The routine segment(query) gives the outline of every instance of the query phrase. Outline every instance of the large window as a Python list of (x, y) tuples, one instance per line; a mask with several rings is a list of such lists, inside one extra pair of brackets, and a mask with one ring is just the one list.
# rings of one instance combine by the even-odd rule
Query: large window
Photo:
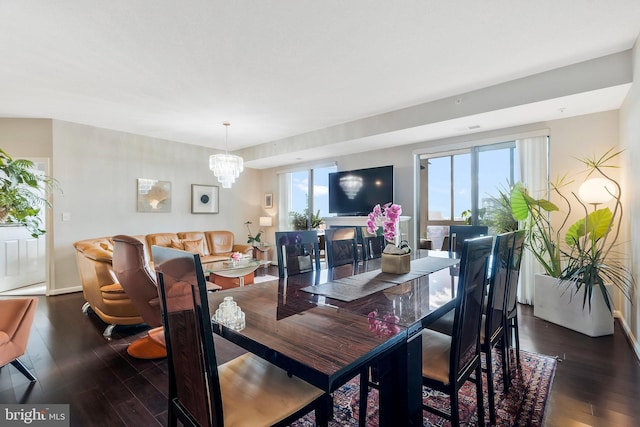
[(337, 170), (336, 165), (283, 173), (280, 177), (283, 197), (280, 206), (283, 213), (280, 217), (280, 229), (303, 229), (318, 228), (317, 223), (320, 218), (334, 215), (328, 213), (328, 174)]
[(501, 190), (506, 191), (518, 178), (516, 145), (514, 141), (504, 143), (474, 147), (464, 150), (444, 154), (423, 155), (420, 160), (421, 168), (421, 206), (420, 237), (431, 238), (433, 248), (440, 248), (450, 224), (490, 224), (491, 209), (495, 206)]

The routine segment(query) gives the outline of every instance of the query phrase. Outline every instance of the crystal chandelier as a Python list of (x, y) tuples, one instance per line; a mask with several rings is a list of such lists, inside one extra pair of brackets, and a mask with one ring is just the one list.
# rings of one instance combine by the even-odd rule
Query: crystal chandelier
[(225, 154), (217, 154), (209, 156), (209, 167), (221, 184), (223, 188), (231, 188), (232, 185), (243, 170), (243, 161), (242, 157), (234, 155), (228, 153), (228, 128), (231, 124), (228, 122), (224, 122), (223, 124), (226, 130), (225, 141)]

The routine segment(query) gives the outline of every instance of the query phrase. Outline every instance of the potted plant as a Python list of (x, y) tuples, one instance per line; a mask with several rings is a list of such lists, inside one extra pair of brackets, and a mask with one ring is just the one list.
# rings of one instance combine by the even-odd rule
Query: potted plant
[[(549, 200), (532, 198), (521, 184), (514, 186), (510, 199), (513, 216), (520, 221), (528, 232), (526, 246), (543, 268), (548, 278), (536, 276), (534, 315), (592, 336), (598, 336), (613, 333), (613, 313), (612, 289), (615, 285), (630, 302), (635, 288), (633, 276), (616, 250), (622, 217), (621, 186), (607, 174), (607, 169), (613, 167), (612, 160), (622, 152), (611, 149), (600, 157), (586, 158), (580, 160), (586, 167), (586, 178), (596, 177), (605, 183), (601, 191), (613, 200), (613, 211), (608, 207), (598, 208), (598, 204), (572, 193), (572, 198), (584, 213), (575, 223), (567, 225), (572, 209), (572, 200), (563, 193), (563, 189), (568, 183), (566, 176), (551, 184), (552, 193), (560, 199), (565, 209), (558, 228), (553, 227), (550, 218), (552, 212), (561, 213), (560, 208)], [(588, 203), (593, 204), (593, 210), (589, 209)], [(569, 303), (576, 307), (572, 309)]]
[(401, 205), (395, 204), (390, 202), (382, 206), (378, 204), (374, 206), (372, 212), (368, 214), (367, 227), (367, 232), (376, 236), (381, 224), (382, 234), (387, 244), (384, 249), (381, 256), (381, 271), (386, 273), (405, 274), (410, 271), (410, 255), (411, 249), (406, 241), (401, 241), (396, 245), (398, 233), (398, 223), (402, 210)]
[(46, 197), (46, 189), (55, 187), (55, 181), (49, 177), (34, 171), (34, 163), (25, 159), (14, 159), (0, 148), (0, 223), (7, 224), (19, 224), (25, 226), (35, 239), (46, 232), (42, 227), (40, 213), (42, 208), (51, 206)]
[(263, 230), (259, 230), (258, 233), (254, 236), (251, 231), (251, 230), (249, 226), (253, 223), (250, 221), (246, 221), (245, 224), (248, 230), (248, 236), (247, 243), (252, 245), (255, 246), (262, 243), (261, 240), (261, 235), (262, 237)]
[(309, 221), (309, 209), (305, 207), (305, 210), (301, 213), (293, 211), (289, 213), (290, 218), (292, 226), (294, 230), (298, 230), (317, 229), (325, 222), (320, 215), (320, 210), (318, 209), (316, 213), (311, 213), (310, 224)]

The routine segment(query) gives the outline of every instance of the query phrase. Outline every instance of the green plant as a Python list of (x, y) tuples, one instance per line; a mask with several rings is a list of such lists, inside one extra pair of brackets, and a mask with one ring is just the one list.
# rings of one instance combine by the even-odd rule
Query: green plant
[[(472, 211), (473, 210), (469, 209), (461, 212), (461, 218), (465, 225), (473, 225), (473, 218)], [(485, 220), (485, 216), (487, 209), (485, 208), (479, 208), (477, 213), (478, 221), (480, 224), (484, 224)]]
[(40, 213), (42, 208), (51, 206), (46, 197), (46, 190), (56, 186), (54, 180), (44, 175), (33, 172), (34, 163), (25, 159), (14, 159), (0, 148), (0, 222), (21, 224), (26, 227), (33, 237), (38, 237), (46, 232), (42, 228)]
[(320, 216), (320, 209), (315, 214), (311, 212), (309, 225), (309, 212), (308, 208), (304, 208), (306, 209), (301, 213), (293, 211), (289, 212), (290, 221), (294, 230), (299, 230), (316, 229), (325, 222)]
[(510, 203), (510, 195), (512, 187), (507, 187), (507, 189), (499, 187), (497, 196), (491, 196), (490, 203), (486, 208), (484, 218), (480, 225), (487, 225), (490, 229), (490, 234), (497, 234), (515, 231), (519, 229), (518, 221), (513, 216)]
[[(629, 301), (633, 301), (633, 295), (635, 284), (633, 276), (615, 249), (620, 231), (622, 215), (621, 186), (604, 171), (608, 168), (613, 168), (611, 161), (622, 152), (611, 149), (599, 157), (579, 159), (586, 167), (586, 178), (595, 175), (604, 178), (616, 187), (615, 193), (608, 190), (614, 201), (613, 211), (608, 207), (597, 209), (595, 205), (592, 213), (575, 193), (571, 193), (584, 211), (584, 217), (569, 226), (563, 240), (560, 233), (566, 226), (571, 210), (571, 201), (560, 191), (567, 183), (566, 176), (551, 185), (552, 192), (561, 198), (567, 209), (559, 227), (554, 229), (551, 223), (549, 214), (561, 210), (549, 200), (532, 198), (521, 184), (514, 186), (510, 199), (513, 217), (523, 222), (524, 228), (528, 231), (527, 246), (549, 275), (571, 283), (575, 286), (574, 295), (583, 290), (583, 308), (588, 303), (591, 309), (591, 300), (596, 285), (614, 284)], [(613, 311), (613, 304), (604, 286), (598, 286), (609, 311)]]
[(261, 243), (261, 236), (263, 232), (262, 230), (259, 230), (257, 234), (254, 236), (251, 231), (250, 227), (249, 226), (253, 223), (250, 221), (248, 221), (244, 223), (246, 226), (248, 230), (248, 238), (247, 243), (250, 244), (257, 243)]

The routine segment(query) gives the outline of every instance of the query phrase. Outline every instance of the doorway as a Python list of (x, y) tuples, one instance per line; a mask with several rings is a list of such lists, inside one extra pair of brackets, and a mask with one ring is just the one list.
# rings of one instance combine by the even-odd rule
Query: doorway
[[(35, 239), (24, 227), (11, 224), (4, 224), (0, 229), (0, 295), (46, 295), (48, 288), (47, 254), (48, 238), (48, 232)], [(49, 159), (31, 159), (34, 163), (36, 173), (49, 175)], [(48, 231), (50, 227), (48, 208), (42, 208), (40, 214), (43, 227)]]

